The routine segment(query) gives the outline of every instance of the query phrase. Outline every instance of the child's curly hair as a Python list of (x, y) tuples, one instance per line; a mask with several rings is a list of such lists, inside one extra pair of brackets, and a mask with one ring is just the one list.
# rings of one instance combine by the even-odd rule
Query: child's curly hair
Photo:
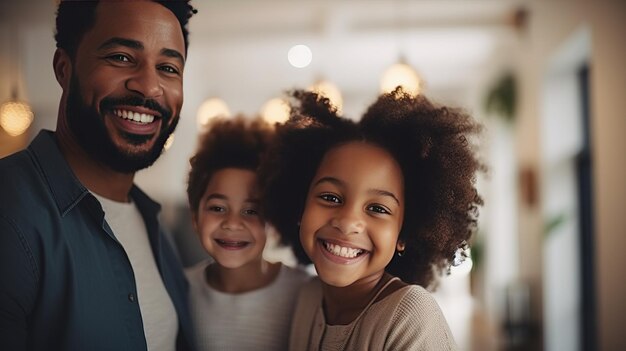
[(337, 145), (356, 140), (369, 142), (385, 149), (397, 160), (402, 169), (405, 188), (405, 215), (399, 239), (406, 243), (405, 253), (402, 257), (395, 255), (385, 270), (407, 282), (429, 287), (436, 273), (440, 273), (450, 265), (458, 249), (465, 248), (476, 226), (479, 206), (483, 203), (475, 188), (476, 172), (484, 169), (467, 138), (480, 132), (480, 126), (461, 110), (435, 105), (422, 96), (413, 97), (398, 89), (393, 92), (379, 96), (358, 123), (338, 116), (336, 110), (327, 99), (310, 92), (296, 91), (291, 94), (298, 102), (293, 106), (289, 121), (277, 129), (276, 141), (260, 173), (264, 187), (264, 206), (266, 217), (280, 231), (283, 243), (291, 245), (300, 263), (311, 263), (300, 244), (298, 224), (302, 216), (309, 187), (324, 155)]
[(199, 148), (194, 156), (189, 159), (191, 167), (188, 178), (187, 193), (191, 212), (197, 212), (200, 200), (213, 174), (220, 169), (229, 168), (237, 168), (251, 170), (256, 172), (266, 151), (271, 143), (274, 136), (274, 128), (260, 118), (248, 119), (241, 116), (232, 119), (216, 119), (209, 126), (209, 130), (200, 136)]

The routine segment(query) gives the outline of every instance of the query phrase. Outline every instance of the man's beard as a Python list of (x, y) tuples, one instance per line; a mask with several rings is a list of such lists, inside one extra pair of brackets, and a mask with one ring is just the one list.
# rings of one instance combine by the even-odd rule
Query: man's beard
[[(150, 166), (156, 161), (161, 154), (168, 137), (174, 132), (180, 116), (174, 116), (172, 123), (168, 125), (172, 117), (171, 111), (163, 107), (155, 101), (134, 96), (104, 98), (99, 104), (100, 114), (95, 108), (87, 106), (83, 101), (79, 84), (75, 74), (73, 74), (68, 95), (66, 109), (66, 115), (69, 128), (80, 145), (90, 157), (115, 171), (123, 173), (132, 173)], [(121, 149), (114, 144), (106, 128), (104, 118), (105, 113), (113, 114), (114, 106), (141, 106), (151, 109), (160, 113), (162, 119), (158, 137), (151, 149), (143, 152), (132, 152)], [(140, 145), (150, 140), (154, 135), (143, 135), (123, 133), (122, 137), (131, 144)]]

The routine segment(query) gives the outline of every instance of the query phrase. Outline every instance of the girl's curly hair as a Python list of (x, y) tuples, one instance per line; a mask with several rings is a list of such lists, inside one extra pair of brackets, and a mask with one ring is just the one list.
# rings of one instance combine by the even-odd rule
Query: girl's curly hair
[(394, 92), (382, 95), (371, 105), (358, 123), (338, 116), (336, 110), (327, 99), (310, 92), (296, 91), (292, 93), (296, 101), (293, 105), (289, 121), (277, 129), (276, 140), (260, 172), (264, 190), (264, 209), (267, 218), (281, 234), (283, 243), (291, 245), (300, 263), (311, 263), (300, 244), (298, 223), (302, 216), (309, 186), (324, 155), (339, 144), (357, 140), (372, 143), (388, 151), (397, 161), (402, 169), (405, 188), (405, 216), (399, 238), (407, 244), (403, 257), (395, 255), (385, 270), (407, 282), (429, 287), (437, 274), (449, 266), (458, 250), (465, 248), (477, 224), (478, 208), (483, 203), (475, 187), (477, 171), (486, 169), (479, 160), (468, 138), (479, 133), (481, 128), (470, 116), (458, 109), (435, 105), (423, 96), (413, 97), (396, 88)]
[(216, 119), (209, 126), (209, 130), (200, 136), (199, 148), (189, 161), (191, 166), (188, 178), (187, 192), (190, 208), (194, 213), (198, 211), (199, 203), (212, 176), (216, 171), (226, 168), (236, 168), (252, 170), (256, 172), (274, 136), (274, 128), (259, 118), (249, 120), (241, 116), (233, 119)]

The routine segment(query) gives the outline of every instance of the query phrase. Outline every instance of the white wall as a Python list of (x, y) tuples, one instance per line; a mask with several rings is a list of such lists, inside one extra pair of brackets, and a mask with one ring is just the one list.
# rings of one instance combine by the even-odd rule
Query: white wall
[(540, 118), (542, 150), (542, 211), (544, 222), (553, 221), (560, 217), (560, 224), (548, 232), (544, 231), (544, 275), (543, 279), (545, 340), (544, 344), (547, 350), (578, 350), (582, 341), (581, 326), (581, 281), (582, 277), (580, 249), (581, 239), (579, 224), (578, 207), (579, 197), (577, 184), (576, 163), (578, 154), (582, 151), (584, 135), (583, 126), (582, 95), (578, 76), (580, 68), (589, 62), (591, 51), (590, 32), (587, 27), (582, 27), (574, 33), (557, 49), (550, 59), (545, 74), (542, 92), (542, 109)]
[(623, 134), (626, 130), (626, 99), (623, 94), (626, 90), (626, 71), (624, 67), (626, 60), (626, 41), (623, 36), (626, 31), (626, 3), (622, 1), (607, 2), (605, 6), (595, 6), (592, 10), (593, 31), (592, 36), (593, 49), (592, 53), (591, 82), (592, 135), (593, 143), (595, 204), (596, 256), (598, 322), (600, 345), (603, 350), (614, 350), (623, 348), (626, 343), (626, 333), (624, 333), (626, 284), (624, 277), (624, 249), (626, 245), (626, 216), (624, 215), (626, 206), (626, 186), (624, 182), (626, 178), (626, 138)]
[[(626, 245), (626, 218), (623, 214), (626, 196), (626, 187), (623, 182), (626, 177), (626, 139), (623, 134), (626, 129), (625, 109), (626, 76), (624, 66), (626, 59), (626, 41), (623, 36), (626, 31), (626, 3), (619, 1), (537, 1), (531, 3), (531, 16), (523, 54), (520, 58), (519, 75), (521, 79), (520, 116), (517, 132), (517, 158), (520, 165), (529, 165), (540, 172), (543, 145), (539, 141), (542, 85), (550, 59), (564, 42), (581, 26), (587, 24), (591, 31), (592, 54), (591, 59), (591, 119), (593, 159), (595, 235), (596, 283), (599, 345), (601, 350), (619, 350), (626, 342), (626, 334), (623, 329), (626, 306), (622, 300), (626, 293), (626, 281), (623, 277), (623, 249)], [(539, 206), (531, 207), (521, 205), (519, 213), (521, 274), (534, 282), (533, 294), (540, 297), (543, 261), (540, 255), (543, 249), (542, 229), (544, 222)], [(542, 314), (542, 301), (538, 300), (534, 307), (535, 316), (538, 320)]]

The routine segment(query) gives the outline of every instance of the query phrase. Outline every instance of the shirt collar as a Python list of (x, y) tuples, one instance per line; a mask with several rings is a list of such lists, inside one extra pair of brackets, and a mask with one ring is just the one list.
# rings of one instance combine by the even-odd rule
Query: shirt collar
[[(30, 145), (29, 149), (34, 156), (38, 163), (49, 187), (60, 213), (64, 216), (74, 208), (89, 192), (87, 188), (81, 183), (75, 175), (62, 154), (54, 137), (55, 133), (48, 130), (41, 130)], [(141, 211), (145, 210), (149, 213), (158, 213), (162, 207), (149, 197), (143, 191), (133, 184), (130, 193), (130, 197), (136, 202), (137, 206)]]
[(77, 178), (62, 154), (54, 137), (54, 132), (47, 130), (42, 130), (35, 138), (28, 148), (34, 156), (50, 189), (60, 213), (64, 216), (82, 199), (88, 194), (88, 190), (84, 186)]

